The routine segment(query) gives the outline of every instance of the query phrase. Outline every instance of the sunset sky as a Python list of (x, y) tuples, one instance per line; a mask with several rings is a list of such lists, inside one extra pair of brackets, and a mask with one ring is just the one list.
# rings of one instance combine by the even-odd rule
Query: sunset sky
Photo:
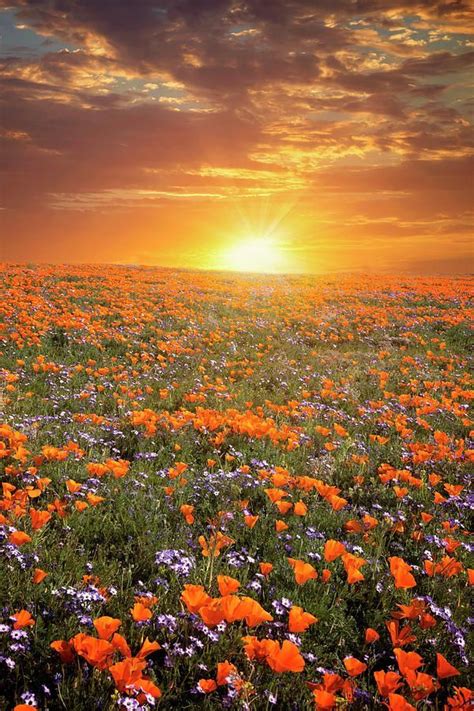
[(254, 268), (270, 271), (321, 272), (336, 270), (404, 271), (447, 274), (472, 272), (473, 142), (472, 128), (474, 41), (472, 32), (474, 4), (469, 0), (77, 0), (0, 0), (1, 58), (1, 189), (2, 260), (17, 262), (96, 262), (154, 264), (173, 267)]

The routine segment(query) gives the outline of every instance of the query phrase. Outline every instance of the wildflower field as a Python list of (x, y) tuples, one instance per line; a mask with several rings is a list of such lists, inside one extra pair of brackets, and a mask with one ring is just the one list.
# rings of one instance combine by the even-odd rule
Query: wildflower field
[(262, 276), (103, 266), (2, 266), (0, 373), (2, 377), (0, 443), (2, 494), (0, 513), (0, 710), (205, 709), (470, 709), (474, 696), (469, 690), (470, 587), (474, 581), (469, 533), (469, 476), (474, 461), (468, 405), (473, 393), (469, 362), (472, 279), (371, 276)]

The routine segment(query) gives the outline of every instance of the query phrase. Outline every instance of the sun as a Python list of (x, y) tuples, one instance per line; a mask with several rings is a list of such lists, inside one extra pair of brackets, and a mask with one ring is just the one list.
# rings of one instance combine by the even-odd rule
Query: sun
[(224, 250), (220, 263), (221, 268), (232, 271), (249, 272), (272, 273), (284, 271), (285, 265), (285, 255), (280, 245), (276, 240), (269, 237), (265, 237), (251, 236), (253, 237), (244, 238), (236, 242)]

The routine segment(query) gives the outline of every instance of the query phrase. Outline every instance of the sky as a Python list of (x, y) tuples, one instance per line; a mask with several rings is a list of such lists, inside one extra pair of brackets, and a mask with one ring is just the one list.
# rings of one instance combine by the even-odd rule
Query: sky
[(167, 267), (299, 272), (364, 271), (455, 274), (473, 272), (472, 236), (474, 0), (48, 0), (0, 1), (1, 127), (1, 260), (11, 262), (154, 264)]

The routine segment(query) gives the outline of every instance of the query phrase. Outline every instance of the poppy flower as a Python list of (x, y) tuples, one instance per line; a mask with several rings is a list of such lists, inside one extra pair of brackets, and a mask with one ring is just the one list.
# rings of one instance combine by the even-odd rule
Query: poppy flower
[(252, 529), (254, 528), (259, 519), (259, 516), (245, 515), (244, 518), (245, 525), (249, 528)]
[(229, 576), (223, 575), (218, 575), (217, 578), (219, 591), (222, 596), (228, 595), (232, 594), (237, 591), (240, 586), (240, 582), (233, 578)]
[(96, 628), (99, 638), (102, 639), (109, 640), (118, 629), (121, 625), (121, 620), (117, 619), (107, 616), (101, 616), (103, 617), (96, 618), (93, 622), (95, 628)]
[(413, 671), (418, 669), (422, 665), (423, 661), (422, 657), (414, 651), (406, 652), (399, 648), (395, 648), (394, 652), (400, 671), (404, 677), (409, 671)]
[(201, 607), (198, 612), (205, 624), (209, 627), (213, 627), (221, 623), (225, 618), (224, 612), (222, 608), (222, 601), (218, 597), (210, 600), (207, 604)]
[(431, 695), (438, 687), (438, 683), (429, 675), (425, 673), (412, 670), (408, 670), (406, 674), (405, 678), (410, 688), (411, 694), (415, 700), (419, 701)]
[(147, 637), (143, 643), (137, 655), (136, 654), (137, 658), (142, 659), (157, 651), (161, 649), (161, 647), (159, 643), (155, 641), (150, 641)]
[(348, 584), (353, 584), (362, 580), (364, 580), (364, 575), (360, 572), (360, 568), (364, 566), (368, 562), (364, 559), (349, 553), (344, 553), (341, 558), (345, 569), (347, 574), (347, 580)]
[(35, 584), (39, 584), (48, 576), (47, 572), (39, 568), (35, 568), (33, 576), (32, 581)]
[(117, 650), (121, 653), (123, 657), (131, 657), (132, 655), (131, 650), (126, 640), (123, 636), (118, 633), (114, 633), (114, 634), (110, 642), (115, 650)]
[(418, 598), (414, 598), (409, 604), (397, 604), (399, 611), (392, 612), (392, 617), (399, 619), (407, 619), (414, 620), (420, 617), (426, 606), (426, 604), (424, 600)]
[(465, 711), (470, 708), (470, 703), (473, 700), (474, 694), (471, 690), (465, 687), (454, 687), (455, 694), (447, 699), (447, 709), (458, 709), (461, 711)]
[(72, 479), (68, 479), (67, 481), (66, 479), (66, 487), (69, 493), (74, 494), (72, 493), (77, 493), (82, 488), (82, 484), (77, 482), (76, 481)]
[(394, 693), (390, 693), (388, 705), (389, 711), (416, 711), (416, 708), (408, 702), (406, 701), (404, 697), (398, 694)]
[(295, 579), (298, 585), (304, 585), (308, 580), (315, 579), (318, 577), (316, 569), (310, 564), (298, 559), (288, 558), (288, 561), (294, 572)]
[(343, 661), (344, 665), (348, 673), (352, 677), (358, 676), (363, 673), (367, 669), (367, 665), (354, 657), (348, 656)]
[(377, 685), (378, 691), (381, 696), (386, 697), (391, 693), (396, 691), (402, 685), (401, 676), (395, 672), (390, 671), (388, 672), (382, 670), (374, 672), (374, 677)]
[(326, 497), (326, 499), (330, 504), (333, 510), (335, 511), (339, 511), (343, 508), (348, 504), (348, 502), (345, 498), (337, 496), (338, 495), (332, 495), (328, 497)]
[(237, 668), (226, 660), (223, 662), (218, 662), (217, 667), (216, 681), (218, 686), (225, 685), (229, 683), (229, 678), (236, 678), (239, 676)]
[(272, 652), (279, 648), (279, 644), (276, 640), (264, 639), (260, 640), (254, 636), (246, 636), (241, 639), (244, 645), (244, 650), (247, 657), (250, 660), (264, 661), (268, 656)]
[(390, 570), (395, 582), (395, 587), (404, 589), (416, 586), (416, 581), (411, 573), (412, 567), (401, 558), (396, 556), (389, 557)]
[(29, 704), (17, 704), (13, 709), (13, 711), (38, 711), (37, 707)]
[(430, 614), (425, 612), (423, 613), (422, 613), (420, 617), (419, 624), (421, 629), (428, 629), (433, 627), (437, 625), (436, 619)]
[(222, 597), (219, 601), (219, 608), (223, 614), (223, 618), (229, 623), (242, 619), (241, 614), (241, 600), (238, 596), (234, 595), (227, 595)]
[(460, 675), (460, 672), (452, 665), (451, 665), (443, 655), (439, 653), (436, 654), (437, 670), (437, 678), (442, 679)]
[(13, 627), (13, 629), (17, 630), (21, 629), (25, 627), (34, 626), (35, 624), (35, 620), (31, 615), (29, 611), (23, 609), (18, 612), (14, 613), (11, 617), (11, 619), (15, 620)]
[(301, 501), (295, 502), (293, 510), (295, 515), (300, 516), (302, 517), (306, 515), (308, 510), (307, 507), (304, 502), (300, 500)]
[(198, 685), (201, 691), (206, 694), (211, 693), (217, 689), (217, 682), (212, 679), (200, 679), (198, 683)]
[(104, 501), (105, 501), (105, 498), (91, 493), (89, 492), (86, 496), (87, 500), (91, 506), (95, 507)]
[(152, 614), (151, 610), (140, 602), (136, 602), (130, 610), (133, 619), (137, 622), (143, 622), (148, 620), (152, 618)]
[(180, 598), (182, 599), (190, 613), (197, 613), (201, 607), (210, 602), (211, 598), (205, 591), (203, 586), (197, 585), (186, 584)]
[(416, 636), (412, 633), (412, 629), (408, 624), (400, 629), (400, 624), (398, 620), (391, 620), (386, 623), (391, 639), (393, 647), (402, 647), (416, 640)]
[(135, 690), (145, 692), (138, 695), (137, 699), (140, 704), (144, 705), (148, 702), (149, 704), (149, 698), (150, 696), (155, 699), (161, 698), (162, 693), (158, 686), (152, 682), (149, 678), (141, 677), (135, 684)]
[(183, 504), (180, 508), (180, 511), (183, 516), (185, 520), (189, 525), (193, 524), (195, 519), (193, 514), (194, 512), (194, 508), (196, 508), (192, 505)]
[(32, 528), (35, 531), (40, 529), (46, 525), (50, 520), (52, 515), (49, 511), (30, 509), (30, 516)]
[(292, 502), (288, 501), (277, 501), (276, 500), (275, 505), (280, 513), (283, 515), (287, 514), (293, 507), (293, 506)]
[(306, 612), (299, 606), (292, 606), (289, 613), (288, 626), (291, 633), (298, 633), (305, 632), (309, 626), (318, 622), (318, 619), (310, 613)]
[(68, 641), (64, 640), (54, 640), (50, 645), (51, 648), (59, 654), (60, 658), (62, 664), (68, 664), (73, 662), (75, 658), (75, 652), (73, 647)]
[(69, 641), (77, 654), (85, 659), (93, 666), (104, 670), (108, 665), (109, 661), (115, 650), (112, 644), (105, 640), (99, 639), (82, 633), (78, 633)]
[(315, 703), (316, 709), (323, 711), (333, 709), (336, 705), (337, 701), (335, 695), (323, 689), (316, 689), (312, 692)]
[(266, 621), (273, 622), (273, 617), (256, 601), (249, 597), (243, 597), (238, 608), (238, 613), (246, 622), (249, 627), (254, 627)]
[(259, 564), (260, 573), (266, 577), (272, 572), (274, 565), (268, 562), (261, 562)]
[(367, 644), (371, 644), (379, 640), (380, 636), (378, 632), (372, 628), (370, 628), (370, 627), (366, 629), (365, 636), (365, 641)]
[(275, 525), (276, 532), (280, 533), (289, 528), (287, 524), (284, 521), (280, 520), (276, 520)]
[(143, 671), (147, 666), (145, 661), (137, 658), (131, 657), (110, 666), (109, 671), (113, 678), (116, 688), (122, 693), (134, 687), (137, 682), (141, 679)]
[(290, 641), (285, 640), (280, 647), (279, 643), (267, 657), (266, 660), (269, 666), (277, 673), (290, 672), (301, 672), (305, 666), (304, 660), (295, 644)]
[(9, 543), (16, 546), (21, 546), (27, 543), (31, 542), (32, 538), (29, 535), (22, 531), (17, 530), (11, 533), (8, 538)]
[(203, 556), (206, 557), (212, 556), (216, 557), (220, 555), (221, 549), (234, 543), (235, 541), (231, 538), (227, 536), (220, 531), (213, 535), (212, 533), (208, 541), (203, 535), (199, 536), (198, 541), (201, 547)]
[(326, 562), (331, 562), (335, 560), (340, 556), (346, 552), (346, 548), (341, 542), (331, 539), (326, 541), (324, 548), (324, 558)]

